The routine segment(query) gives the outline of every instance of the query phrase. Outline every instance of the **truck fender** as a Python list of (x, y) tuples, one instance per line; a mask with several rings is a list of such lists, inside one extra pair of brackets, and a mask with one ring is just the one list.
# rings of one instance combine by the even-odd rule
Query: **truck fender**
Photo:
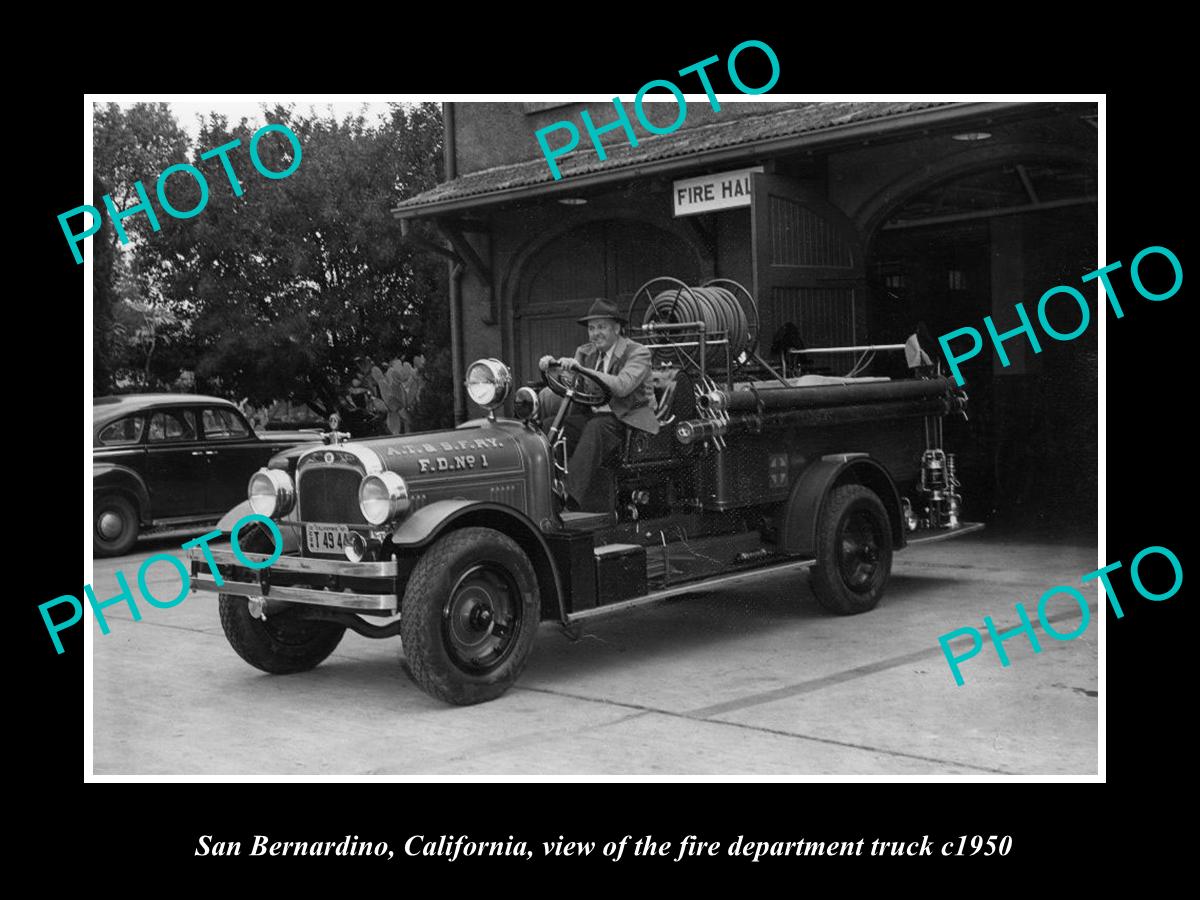
[(235, 524), (247, 515), (253, 512), (249, 500), (244, 500), (222, 516), (218, 522), (216, 527), (226, 534), (231, 533)]
[[(235, 525), (246, 516), (254, 513), (248, 499), (238, 504), (222, 516), (215, 527), (221, 531), (223, 536), (231, 534)], [(283, 538), (283, 544), (282, 553), (288, 553), (298, 551), (300, 542), (300, 529), (295, 527), (285, 527), (279, 529)]]
[(111, 491), (124, 494), (135, 502), (141, 524), (148, 524), (151, 519), (151, 508), (149, 490), (142, 477), (132, 469), (116, 463), (102, 462), (93, 464), (93, 492)]
[(528, 556), (538, 578), (543, 620), (552, 618), (565, 623), (567, 617), (563, 603), (562, 577), (543, 535), (534, 522), (518, 510), (506, 505), (461, 499), (438, 500), (419, 509), (403, 519), (392, 531), (391, 542), (401, 552), (421, 551), (450, 530), (471, 526), (487, 527), (499, 531), (516, 541)]
[(887, 511), (892, 528), (893, 549), (904, 548), (906, 542), (900, 498), (894, 482), (884, 466), (864, 452), (826, 455), (805, 469), (793, 487), (784, 508), (778, 546), (787, 554), (811, 557), (815, 555), (817, 521), (832, 489), (844, 483), (857, 483), (868, 487), (878, 495)]

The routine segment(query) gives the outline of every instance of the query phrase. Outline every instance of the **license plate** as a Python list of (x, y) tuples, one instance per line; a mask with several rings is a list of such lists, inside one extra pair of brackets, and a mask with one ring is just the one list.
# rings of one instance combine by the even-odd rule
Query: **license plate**
[(318, 553), (341, 553), (345, 545), (350, 539), (350, 530), (347, 525), (327, 524), (307, 524), (306, 529), (306, 539), (309, 552)]

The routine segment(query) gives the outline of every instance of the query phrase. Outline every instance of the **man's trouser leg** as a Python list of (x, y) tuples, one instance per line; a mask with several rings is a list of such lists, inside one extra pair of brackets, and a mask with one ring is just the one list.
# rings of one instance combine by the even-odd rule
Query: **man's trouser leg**
[(625, 434), (625, 426), (611, 413), (600, 413), (592, 416), (584, 427), (577, 446), (570, 457), (567, 490), (584, 511), (611, 512), (613, 508), (613, 499), (611, 495), (611, 475), (597, 472), (621, 445)]

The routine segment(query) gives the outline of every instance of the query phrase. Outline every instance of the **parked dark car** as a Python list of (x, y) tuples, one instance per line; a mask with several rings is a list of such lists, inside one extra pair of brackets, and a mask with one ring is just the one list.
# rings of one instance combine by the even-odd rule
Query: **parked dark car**
[(97, 557), (126, 554), (134, 545), (140, 533), (202, 527), (215, 521), (245, 498), (246, 483), (277, 452), (301, 444), (321, 441), (318, 433), (298, 431), (255, 432), (235, 404), (217, 397), (165, 393), (100, 397), (93, 400), (94, 553)]

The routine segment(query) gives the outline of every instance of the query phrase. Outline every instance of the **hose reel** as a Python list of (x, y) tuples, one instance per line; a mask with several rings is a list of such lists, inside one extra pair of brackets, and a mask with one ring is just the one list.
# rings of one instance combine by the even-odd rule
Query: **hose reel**
[[(727, 341), (730, 360), (736, 363), (756, 354), (759, 326), (759, 316), (756, 302), (748, 290), (734, 280), (720, 278), (712, 279), (699, 286), (690, 286), (675, 278), (663, 276), (648, 281), (636, 291), (631, 301), (628, 316), (629, 322), (639, 323), (651, 346), (656, 344), (673, 349), (677, 360), (681, 365), (686, 361), (695, 364), (695, 359), (684, 347), (676, 346), (684, 335), (697, 338), (694, 343), (713, 343), (712, 338)], [(699, 335), (680, 327), (688, 323), (702, 323), (704, 332)]]

